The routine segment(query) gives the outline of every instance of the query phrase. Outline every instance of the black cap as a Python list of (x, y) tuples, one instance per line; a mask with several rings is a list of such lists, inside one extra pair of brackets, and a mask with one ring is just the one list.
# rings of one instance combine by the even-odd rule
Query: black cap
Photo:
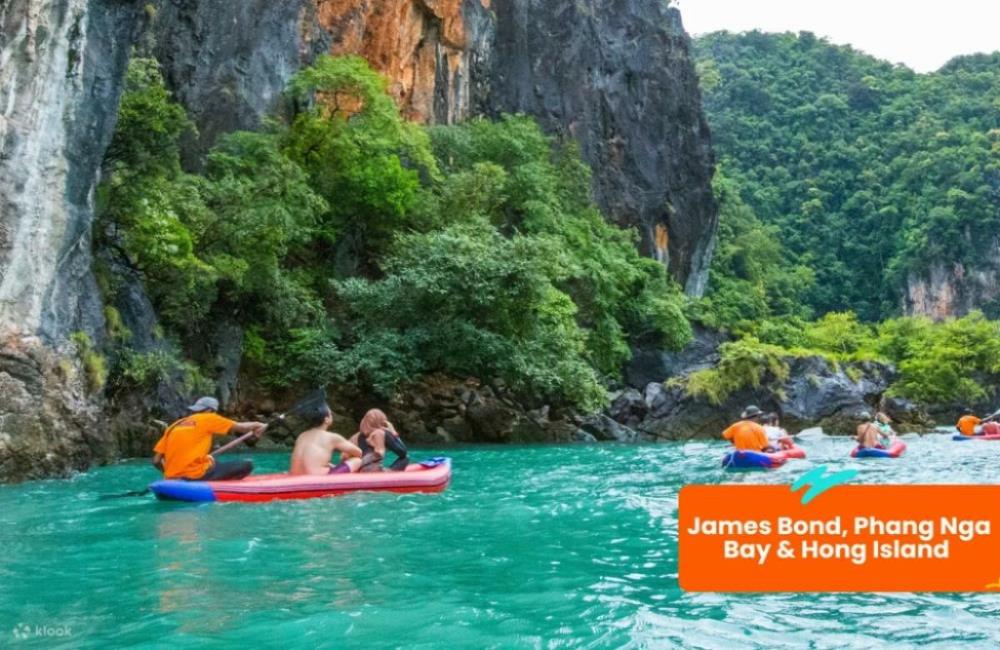
[(741, 419), (750, 419), (758, 417), (764, 414), (761, 409), (754, 405), (750, 405), (745, 408), (741, 414)]

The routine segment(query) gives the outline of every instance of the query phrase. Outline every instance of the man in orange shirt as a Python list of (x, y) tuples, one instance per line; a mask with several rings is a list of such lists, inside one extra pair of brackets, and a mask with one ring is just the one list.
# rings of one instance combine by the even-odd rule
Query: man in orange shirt
[(725, 439), (731, 441), (736, 449), (742, 451), (770, 452), (775, 450), (769, 443), (766, 432), (760, 422), (765, 414), (756, 406), (750, 405), (742, 412), (740, 421), (727, 428), (721, 436)]
[(169, 426), (154, 448), (153, 464), (164, 473), (166, 479), (205, 480), (230, 480), (243, 478), (252, 472), (253, 466), (250, 461), (217, 462), (210, 454), (213, 436), (221, 436), (233, 434), (255, 433), (259, 439), (267, 426), (259, 422), (236, 422), (217, 414), (219, 401), (211, 397), (202, 397), (189, 407), (190, 415), (175, 422)]
[(980, 425), (981, 419), (970, 413), (967, 413), (958, 420), (956, 427), (961, 434), (967, 436), (972, 436), (976, 435), (976, 427)]

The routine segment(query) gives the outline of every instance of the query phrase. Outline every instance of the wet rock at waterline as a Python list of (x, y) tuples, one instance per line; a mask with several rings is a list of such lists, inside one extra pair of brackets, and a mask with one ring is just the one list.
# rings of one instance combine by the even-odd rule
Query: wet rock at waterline
[(650, 382), (641, 393), (635, 389), (624, 390), (614, 397), (608, 413), (615, 421), (632, 428), (640, 434), (657, 439), (715, 438), (730, 424), (737, 419), (744, 406), (754, 404), (766, 411), (774, 411), (780, 415), (783, 426), (791, 431), (817, 426), (823, 427), (830, 434), (852, 434), (862, 413), (873, 413), (887, 389), (893, 375), (892, 367), (876, 363), (834, 364), (820, 357), (788, 358), (790, 370), (788, 379), (780, 382), (766, 376), (759, 387), (748, 387), (731, 394), (720, 404), (715, 404), (706, 398), (688, 395), (682, 376), (667, 382)]
[(500, 383), (491, 386), (472, 379), (463, 381), (434, 375), (403, 391), (385, 407), (400, 431), (405, 432), (408, 441), (429, 443), (472, 442), (503, 443), (568, 442), (576, 440), (580, 429), (572, 412), (553, 409), (544, 405), (532, 407), (521, 402)]
[(86, 370), (67, 349), (60, 354), (43, 345), (39, 338), (10, 336), (0, 343), (0, 471), (0, 480), (11, 481), (67, 475), (73, 471), (86, 470), (92, 463), (112, 460), (117, 451), (113, 438), (101, 424), (100, 410), (90, 396)]

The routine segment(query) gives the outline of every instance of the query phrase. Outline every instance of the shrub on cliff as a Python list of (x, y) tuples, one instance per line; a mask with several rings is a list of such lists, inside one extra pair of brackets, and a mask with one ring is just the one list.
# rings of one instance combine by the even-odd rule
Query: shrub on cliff
[(339, 362), (340, 374), (390, 394), (397, 383), (428, 373), (441, 371), (461, 376), (500, 377), (515, 388), (545, 399), (569, 400), (585, 406), (597, 406), (605, 396), (596, 374), (585, 358), (586, 335), (573, 318), (577, 310), (571, 299), (554, 285), (567, 275), (550, 241), (518, 235), (505, 237), (485, 222), (455, 225), (423, 234), (401, 235), (392, 254), (382, 261), (383, 279), (373, 282), (356, 279), (339, 283), (338, 294), (346, 309), (343, 322), (348, 331), (344, 355)]
[(693, 373), (685, 382), (689, 394), (705, 397), (718, 404), (735, 391), (748, 386), (757, 386), (767, 375), (780, 381), (788, 375), (783, 357), (820, 354), (832, 362), (872, 360), (895, 364), (898, 374), (889, 392), (925, 404), (973, 404), (989, 396), (992, 387), (1000, 383), (1000, 321), (989, 320), (978, 311), (965, 317), (936, 323), (924, 318), (903, 317), (886, 321), (874, 328), (859, 322), (853, 313), (830, 313), (816, 322), (797, 324), (797, 333), (769, 321), (763, 322), (757, 330), (768, 336), (762, 341), (749, 335), (720, 347), (721, 360), (716, 367)]
[[(244, 358), (260, 380), (277, 387), (332, 379), (354, 382), (390, 395), (399, 384), (436, 371), (503, 378), (508, 385), (548, 400), (594, 407), (604, 398), (603, 376), (617, 376), (637, 337), (677, 349), (692, 336), (682, 309), (685, 300), (661, 264), (638, 255), (634, 234), (606, 222), (590, 199), (590, 175), (575, 146), (557, 143), (527, 117), (509, 117), (429, 130), (403, 120), (382, 79), (358, 57), (322, 57), (294, 77), (289, 90), (299, 109), (288, 125), (271, 121), (262, 133), (230, 133), (211, 150), (201, 175), (182, 172), (177, 141), (189, 124), (164, 87), (154, 62), (134, 60), (123, 102), (127, 115), (116, 137), (115, 152), (102, 188), (100, 245), (118, 246), (140, 272), (166, 328), (193, 349), (204, 349), (203, 337), (216, 323), (237, 320), (246, 327)], [(148, 118), (152, 136), (141, 127)]]
[(338, 353), (319, 358), (335, 375), (390, 394), (398, 384), (431, 371), (503, 378), (508, 385), (539, 397), (594, 408), (603, 398), (600, 375), (616, 376), (630, 353), (629, 341), (641, 336), (668, 347), (681, 347), (691, 336), (680, 292), (668, 280), (663, 266), (638, 254), (633, 233), (606, 223), (589, 198), (589, 172), (575, 147), (561, 145), (543, 133), (535, 122), (523, 116), (506, 116), (497, 122), (482, 120), (431, 129), (438, 178), (430, 177), (422, 199), (406, 222), (415, 232), (397, 235), (391, 245), (375, 256), (379, 280), (353, 279), (337, 283), (337, 298), (345, 310), (337, 316), (343, 336), (338, 339)]
[(901, 375), (892, 388), (892, 393), (925, 403), (973, 403), (989, 395), (987, 384), (995, 385), (1000, 377), (1000, 322), (988, 320), (978, 311), (965, 317), (934, 324), (924, 319), (900, 318), (880, 325), (878, 346), (897, 365)]
[(697, 397), (704, 397), (714, 404), (720, 405), (732, 394), (744, 388), (760, 386), (766, 378), (779, 384), (788, 378), (790, 369), (785, 359), (790, 353), (783, 348), (763, 343), (751, 336), (734, 341), (725, 343), (720, 346), (720, 362), (714, 367), (694, 372), (686, 379), (686, 390), (688, 394)]

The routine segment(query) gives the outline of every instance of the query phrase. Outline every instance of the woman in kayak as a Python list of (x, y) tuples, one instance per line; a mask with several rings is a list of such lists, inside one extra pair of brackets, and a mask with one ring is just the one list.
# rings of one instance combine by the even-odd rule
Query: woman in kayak
[(396, 459), (388, 468), (393, 471), (401, 471), (406, 470), (409, 464), (407, 448), (383, 411), (377, 409), (372, 409), (365, 414), (359, 426), (359, 431), (349, 441), (358, 446), (362, 452), (362, 472), (372, 472), (383, 471), (383, 462), (387, 450), (391, 451), (396, 455)]
[[(320, 475), (356, 472), (361, 468), (362, 450), (341, 435), (328, 430), (333, 421), (331, 409), (324, 404), (311, 416), (310, 428), (298, 436), (292, 453), (290, 475)], [(331, 460), (334, 453), (340, 451), (340, 464), (332, 465)]]
[(780, 426), (779, 414), (772, 412), (764, 416), (762, 423), (770, 445), (773, 449), (791, 449), (794, 445), (794, 441), (785, 429)]

